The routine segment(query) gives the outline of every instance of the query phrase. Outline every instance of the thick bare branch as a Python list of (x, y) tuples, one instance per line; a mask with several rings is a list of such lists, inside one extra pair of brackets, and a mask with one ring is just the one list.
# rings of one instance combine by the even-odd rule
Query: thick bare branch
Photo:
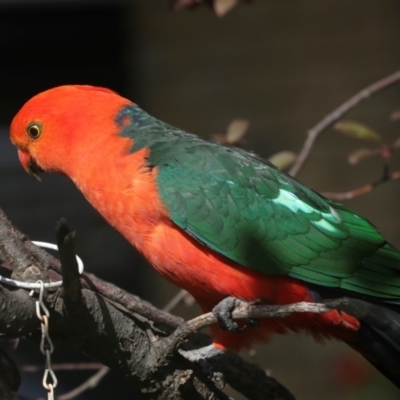
[[(150, 304), (92, 275), (83, 275), (81, 279), (82, 290), (79, 305), (71, 314), (61, 289), (57, 291), (47, 291), (45, 302), (50, 312), (51, 328), (51, 336), (56, 346), (72, 348), (89, 356), (107, 366), (140, 391), (145, 398), (161, 400), (168, 399), (229, 399), (224, 393), (217, 389), (197, 364), (190, 363), (177, 352), (169, 350), (168, 341), (162, 341), (183, 323), (182, 319), (156, 309)], [(33, 298), (23, 289), (15, 290), (0, 285), (0, 331), (8, 338), (28, 338), (39, 341), (40, 333), (39, 321), (36, 316)], [(263, 398), (293, 400), (293, 396), (273, 379), (269, 377), (259, 368), (243, 360), (236, 355), (230, 355), (220, 360), (212, 360), (212, 365), (226, 376), (227, 383), (235, 387), (241, 379), (243, 369), (248, 371), (248, 376), (258, 380), (257, 385), (250, 378), (242, 381), (238, 388), (245, 396), (252, 399)], [(52, 272), (46, 270), (50, 266), (56, 270), (54, 280), (60, 280), (58, 274), (61, 270), (59, 262), (39, 248), (30, 251), (33, 245), (23, 235), (13, 228), (3, 215), (0, 221), (0, 235), (2, 248), (12, 249), (4, 253), (8, 264), (14, 265), (21, 255), (28, 258), (41, 275)], [(188, 345), (197, 347), (209, 344), (209, 337), (198, 333), (191, 336)], [(22, 271), (22, 276), (27, 276), (26, 271)]]

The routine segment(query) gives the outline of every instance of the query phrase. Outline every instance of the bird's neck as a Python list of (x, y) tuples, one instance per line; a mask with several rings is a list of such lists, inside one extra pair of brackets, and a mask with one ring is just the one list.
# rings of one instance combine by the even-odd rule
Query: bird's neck
[(132, 141), (125, 138), (118, 137), (102, 152), (93, 152), (87, 156), (84, 166), (76, 168), (76, 172), (70, 175), (75, 183), (87, 199), (111, 225), (119, 231), (129, 242), (142, 251), (146, 239), (157, 226), (162, 218), (166, 218), (167, 214), (159, 198), (155, 179), (158, 171), (150, 168), (147, 164), (148, 149), (143, 149), (137, 152), (130, 153)]

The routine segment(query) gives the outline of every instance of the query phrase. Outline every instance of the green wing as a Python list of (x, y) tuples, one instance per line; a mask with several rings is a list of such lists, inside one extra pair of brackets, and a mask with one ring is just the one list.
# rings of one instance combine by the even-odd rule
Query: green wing
[(120, 135), (132, 137), (135, 141), (133, 152), (145, 147), (150, 147), (149, 164), (158, 168), (157, 181), (162, 199), (169, 211), (173, 222), (209, 248), (240, 264), (267, 274), (282, 274), (320, 285), (341, 288), (362, 294), (389, 299), (400, 298), (400, 253), (388, 244), (377, 229), (370, 223), (350, 210), (319, 195), (264, 160), (248, 152), (204, 140), (158, 121), (135, 107), (129, 111), (133, 123), (122, 130)]

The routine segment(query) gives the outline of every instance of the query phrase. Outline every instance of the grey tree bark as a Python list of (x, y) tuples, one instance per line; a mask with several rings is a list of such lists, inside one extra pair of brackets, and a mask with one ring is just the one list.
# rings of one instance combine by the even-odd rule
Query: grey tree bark
[[(15, 229), (0, 209), (0, 274), (17, 280), (33, 282), (38, 281), (63, 280), (62, 288), (46, 290), (44, 301), (50, 313), (50, 336), (56, 346), (74, 349), (106, 365), (137, 390), (141, 392), (144, 399), (169, 400), (228, 399), (227, 395), (218, 388), (199, 364), (189, 362), (175, 350), (183, 343), (185, 349), (196, 348), (210, 343), (209, 337), (198, 333), (192, 334), (186, 341), (186, 336), (190, 333), (182, 319), (157, 309), (147, 302), (89, 274), (79, 275), (73, 248), (74, 233), (70, 233), (64, 221), (57, 224), (56, 232), (61, 262), (33, 244), (25, 235)], [(213, 370), (222, 373), (225, 382), (240, 392), (249, 399), (294, 400), (292, 394), (257, 366), (251, 364), (233, 353), (213, 358), (210, 362)], [(0, 284), (0, 338), (4, 340), (17, 338), (39, 342), (41, 337), (40, 322), (36, 315), (35, 304), (36, 296), (30, 296), (28, 290), (15, 288)], [(1, 350), (0, 355), (0, 399), (12, 399), (19, 386), (19, 374), (17, 368), (9, 356)]]

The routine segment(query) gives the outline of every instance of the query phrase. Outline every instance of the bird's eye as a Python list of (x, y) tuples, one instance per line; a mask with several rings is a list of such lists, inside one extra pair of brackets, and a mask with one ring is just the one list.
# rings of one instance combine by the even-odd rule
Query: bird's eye
[(29, 124), (27, 127), (27, 132), (30, 138), (34, 139), (38, 139), (40, 136), (42, 131), (42, 127), (40, 123), (37, 123), (36, 122)]

